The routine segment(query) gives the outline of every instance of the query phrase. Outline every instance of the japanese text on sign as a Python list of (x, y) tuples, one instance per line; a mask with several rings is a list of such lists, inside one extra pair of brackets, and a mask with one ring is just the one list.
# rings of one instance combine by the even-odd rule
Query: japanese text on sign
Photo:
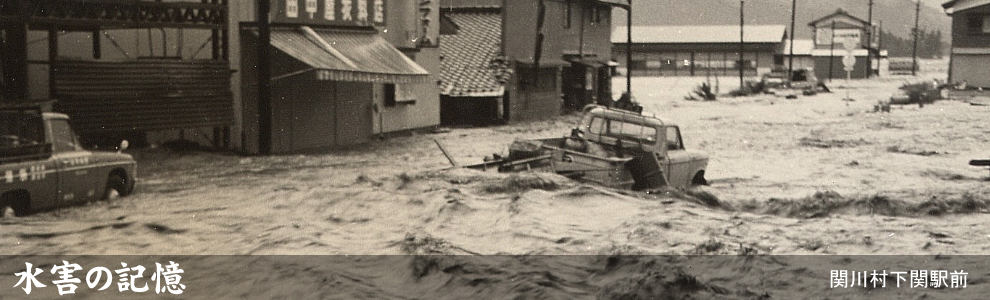
[[(85, 277), (88, 288), (103, 291), (110, 287), (114, 281), (114, 274), (116, 274), (118, 291), (123, 292), (129, 291), (140, 293), (146, 292), (151, 288), (148, 281), (153, 281), (155, 294), (167, 293), (177, 295), (182, 293), (186, 286), (180, 282), (184, 272), (177, 263), (170, 261), (166, 266), (155, 262), (156, 268), (149, 278), (145, 276), (146, 268), (140, 265), (128, 267), (128, 263), (121, 263), (121, 268), (113, 271), (105, 267), (99, 266), (91, 268), (86, 273)], [(80, 278), (74, 277), (74, 272), (83, 270), (83, 266), (63, 260), (61, 264), (55, 264), (48, 273), (57, 274), (58, 279), (50, 282), (58, 289), (59, 295), (74, 294), (77, 289), (82, 282)], [(47, 271), (40, 268), (35, 268), (33, 264), (28, 262), (25, 271), (13, 274), (20, 279), (13, 287), (20, 287), (26, 294), (30, 294), (35, 289), (49, 287), (37, 278)]]
[(272, 23), (312, 25), (368, 26), (385, 26), (385, 0), (282, 0), (273, 2)]

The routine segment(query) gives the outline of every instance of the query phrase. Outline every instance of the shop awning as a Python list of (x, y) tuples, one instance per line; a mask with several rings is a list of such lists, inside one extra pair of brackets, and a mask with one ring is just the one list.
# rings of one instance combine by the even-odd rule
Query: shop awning
[(588, 67), (597, 68), (605, 66), (607, 64), (604, 62), (598, 61), (593, 59), (589, 59), (585, 58), (587, 59), (573, 59), (569, 61), (573, 64), (576, 64), (583, 65)]
[(373, 31), (335, 30), (315, 30), (303, 25), (297, 28), (273, 28), (271, 34), (271, 45), (315, 69), (317, 78), (321, 80), (385, 83), (427, 83), (429, 72), (401, 52)]

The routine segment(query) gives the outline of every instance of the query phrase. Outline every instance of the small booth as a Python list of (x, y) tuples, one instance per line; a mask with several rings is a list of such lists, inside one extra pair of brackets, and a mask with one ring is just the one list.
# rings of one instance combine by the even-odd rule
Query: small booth
[[(243, 92), (246, 146), (263, 153), (283, 153), (349, 146), (366, 142), (374, 135), (374, 112), (384, 108), (378, 107), (376, 98), (382, 98), (385, 103), (403, 100), (394, 98), (403, 94), (402, 89), (409, 84), (427, 83), (429, 72), (383, 38), (375, 27), (385, 26), (385, 0), (354, 1), (322, 0), (318, 1), (273, 1), (270, 26), (265, 26), (269, 32), (269, 57), (263, 59), (254, 51), (242, 51), (243, 82), (259, 82), (258, 65), (265, 59), (270, 67), (268, 96), (258, 94), (258, 85), (246, 84), (242, 86)], [(260, 37), (262, 28), (253, 23), (241, 25), (241, 49), (256, 49), (266, 47)], [(271, 105), (264, 110), (262, 105)]]

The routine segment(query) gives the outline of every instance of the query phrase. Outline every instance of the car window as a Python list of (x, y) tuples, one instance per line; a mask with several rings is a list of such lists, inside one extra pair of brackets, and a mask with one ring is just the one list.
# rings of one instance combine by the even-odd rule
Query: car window
[(56, 152), (63, 152), (81, 150), (81, 148), (78, 144), (74, 133), (66, 120), (53, 120), (49, 123), (51, 124), (53, 150)]
[(21, 111), (6, 111), (0, 112), (0, 148), (16, 148), (41, 144), (44, 138), (43, 124), (40, 113), (36, 111), (26, 110)]
[(656, 136), (657, 132), (655, 128), (616, 120), (609, 120), (607, 126), (607, 135), (633, 141), (638, 143), (649, 144), (654, 144), (656, 141)]
[(603, 130), (604, 124), (604, 119), (603, 119), (599, 117), (594, 117), (591, 121), (588, 126), (587, 131), (594, 134), (601, 134)]
[(680, 150), (684, 148), (679, 131), (679, 128), (675, 126), (667, 126), (666, 129), (666, 141), (668, 150)]

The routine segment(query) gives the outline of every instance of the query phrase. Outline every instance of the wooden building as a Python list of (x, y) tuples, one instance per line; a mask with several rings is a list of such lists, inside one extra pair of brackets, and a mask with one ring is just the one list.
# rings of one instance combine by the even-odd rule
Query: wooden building
[(236, 39), (239, 76), (235, 88), (240, 91), (243, 150), (250, 153), (285, 153), (344, 147), (363, 143), (378, 135), (439, 125), (439, 100), (436, 83), (439, 70), (438, 27), (439, 7), (437, 1), (421, 0), (288, 0), (272, 1), (270, 55), (271, 74), (269, 99), (263, 99), (258, 92), (258, 47), (263, 47), (252, 1), (238, 2), (234, 17), (242, 21)]
[(942, 4), (946, 11), (952, 18), (952, 34), (949, 77), (949, 83), (965, 83), (971, 87), (990, 88), (990, 0), (953, 0)]
[(628, 70), (635, 76), (738, 76), (738, 71), (741, 66), (746, 76), (755, 76), (770, 72), (775, 64), (775, 56), (780, 55), (783, 49), (783, 42), (786, 35), (786, 25), (754, 25), (745, 27), (744, 33), (743, 58), (741, 64), (739, 59), (740, 43), (740, 26), (632, 26), (632, 66), (626, 66), (627, 27), (619, 26), (613, 31), (611, 39), (614, 59), (619, 63), (621, 68)]
[(441, 90), (445, 123), (517, 121), (542, 119), (558, 115), (566, 108), (579, 108), (611, 97), (611, 76), (608, 64), (611, 57), (610, 33), (612, 8), (625, 2), (614, 0), (552, 0), (530, 1), (492, 0), (444, 0), (442, 4), (445, 28), (441, 48), (444, 67), (441, 76)]
[[(841, 9), (839, 9), (833, 13), (815, 20), (808, 24), (813, 33), (814, 47), (812, 54), (815, 64), (815, 73), (818, 78), (866, 78), (869, 71), (874, 75), (878, 74), (880, 57), (886, 56), (879, 48), (879, 31), (876, 25), (871, 26), (867, 21), (856, 17)], [(843, 59), (850, 51), (855, 60), (852, 70), (847, 73)], [(868, 66), (867, 57), (872, 57), (872, 60)], [(851, 45), (852, 49), (846, 48)]]
[(69, 115), (76, 130), (86, 143), (116, 145), (122, 137), (136, 144), (159, 137), (197, 137), (204, 142), (224, 146), (230, 138), (229, 129), (236, 120), (229, 62), (227, 0), (187, 1), (156, 1), (4, 0), (0, 6), (0, 22), (2, 26), (2, 86), (4, 102), (55, 99), (53, 110)]

